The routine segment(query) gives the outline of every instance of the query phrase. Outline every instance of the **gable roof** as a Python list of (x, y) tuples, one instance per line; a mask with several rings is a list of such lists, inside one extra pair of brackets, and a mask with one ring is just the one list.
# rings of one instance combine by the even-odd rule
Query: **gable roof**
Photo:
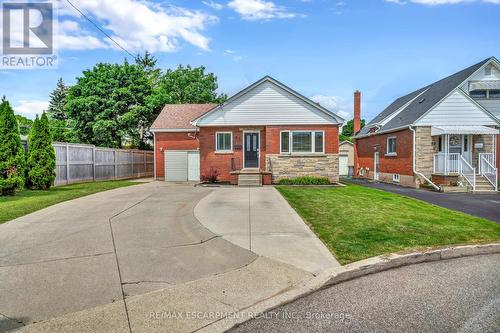
[(192, 120), (207, 112), (217, 106), (217, 104), (209, 103), (205, 104), (166, 104), (151, 126), (151, 131), (168, 130), (176, 130), (185, 129), (194, 130), (197, 128), (191, 124)]
[[(394, 117), (380, 127), (378, 131), (374, 133), (396, 129), (411, 125), (458, 87), (465, 81), (490, 61), (494, 61), (498, 62), (495, 57), (490, 57), (476, 64), (454, 74), (404, 96), (399, 98), (367, 124), (355, 137), (369, 135), (370, 128), (399, 111)], [(399, 109), (409, 103), (403, 110)]]
[(334, 113), (317, 103), (313, 101), (299, 93), (275, 79), (267, 75), (261, 79), (250, 85), (232, 96), (222, 104), (200, 116), (192, 121), (192, 125), (197, 125), (200, 120), (201, 120), (210, 114), (214, 113), (222, 109), (227, 105), (231, 103), (250, 92), (264, 83), (268, 82), (284, 90), (295, 97), (314, 108), (335, 121), (335, 123), (341, 124), (345, 121), (343, 118)]

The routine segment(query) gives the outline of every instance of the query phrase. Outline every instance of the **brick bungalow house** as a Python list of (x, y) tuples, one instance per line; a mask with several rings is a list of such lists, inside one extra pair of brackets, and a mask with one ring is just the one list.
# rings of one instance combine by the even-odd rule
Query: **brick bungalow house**
[(339, 144), (338, 135), (343, 119), (320, 105), (301, 95), (273, 78), (266, 76), (233, 96), (221, 105), (208, 104), (188, 105), (167, 105), (150, 128), (154, 134), (155, 168), (155, 178), (170, 181), (198, 181), (200, 176), (207, 175), (214, 169), (219, 173), (219, 181), (242, 185), (255, 185), (270, 184), (282, 178), (291, 178), (304, 175), (312, 175), (328, 177), (333, 183), (339, 180), (338, 164)]
[(496, 58), (492, 57), (452, 75), (397, 99), (359, 131), (360, 108), (359, 93), (355, 95), (355, 147), (356, 151), (355, 172), (357, 176), (414, 187), (427, 183), (437, 189), (445, 190), (458, 185), (462, 190), (477, 191), (492, 191), (497, 190), (500, 148), (498, 142), (500, 123), (500, 64)]

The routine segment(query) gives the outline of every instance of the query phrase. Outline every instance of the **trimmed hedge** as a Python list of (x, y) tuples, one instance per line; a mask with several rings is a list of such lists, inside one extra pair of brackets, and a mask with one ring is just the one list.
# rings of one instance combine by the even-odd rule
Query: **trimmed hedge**
[(331, 184), (330, 180), (326, 177), (308, 176), (301, 176), (303, 177), (289, 178), (284, 178), (279, 180), (278, 183), (280, 185), (329, 185)]

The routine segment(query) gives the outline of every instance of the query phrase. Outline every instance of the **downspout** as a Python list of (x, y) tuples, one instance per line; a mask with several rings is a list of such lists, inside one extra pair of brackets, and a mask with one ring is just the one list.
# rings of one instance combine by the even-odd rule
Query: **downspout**
[(439, 191), (441, 190), (440, 187), (435, 184), (429, 179), (424, 175), (416, 170), (416, 133), (415, 129), (411, 126), (409, 126), (409, 128), (413, 133), (413, 173), (421, 177), (427, 182), (435, 189)]

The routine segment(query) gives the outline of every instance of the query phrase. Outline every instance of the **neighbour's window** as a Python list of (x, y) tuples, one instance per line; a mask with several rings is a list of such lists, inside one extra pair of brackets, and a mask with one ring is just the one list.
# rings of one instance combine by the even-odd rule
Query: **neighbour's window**
[(324, 153), (324, 131), (281, 131), (281, 153)]
[(396, 153), (396, 137), (389, 137), (387, 140), (387, 154), (391, 154), (395, 155)]
[(492, 99), (500, 99), (500, 90), (489, 90), (489, 98)]
[(487, 96), (487, 91), (485, 90), (472, 90), (474, 91), (470, 91), (470, 96), (474, 98), (486, 98)]
[(290, 132), (286, 131), (282, 131), (284, 132), (281, 132), (281, 153), (290, 153)]
[(232, 132), (217, 132), (216, 135), (216, 151), (221, 152), (228, 152), (232, 151)]

